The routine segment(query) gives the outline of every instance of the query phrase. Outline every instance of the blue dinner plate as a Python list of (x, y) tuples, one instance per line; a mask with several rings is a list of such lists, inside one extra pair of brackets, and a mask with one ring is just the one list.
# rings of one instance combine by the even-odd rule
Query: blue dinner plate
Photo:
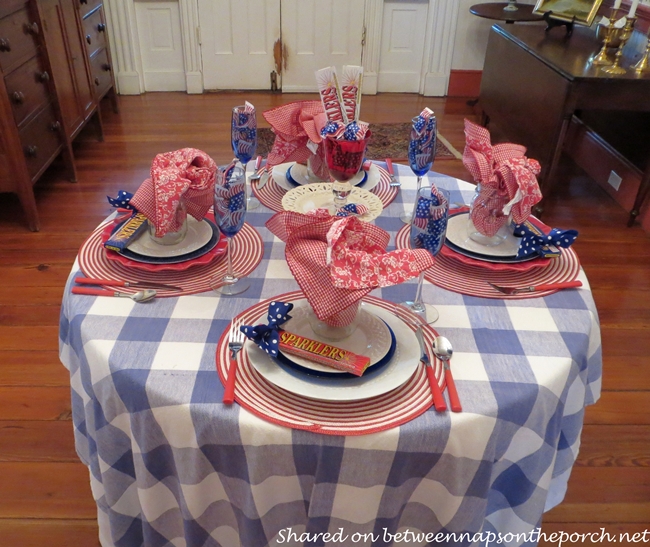
[[(303, 186), (299, 182), (295, 181), (291, 175), (291, 171), (292, 165), (287, 170), (286, 175), (286, 179), (290, 185), (294, 187)], [(361, 181), (355, 186), (361, 188), (364, 186), (368, 179), (368, 172), (363, 170), (363, 176)]]

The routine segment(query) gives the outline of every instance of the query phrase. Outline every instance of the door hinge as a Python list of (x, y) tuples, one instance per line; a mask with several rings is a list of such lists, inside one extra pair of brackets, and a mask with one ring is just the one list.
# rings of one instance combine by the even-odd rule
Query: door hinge
[(202, 27), (198, 26), (196, 28), (196, 35), (198, 44), (200, 45), (202, 44), (201, 33), (201, 28)]
[(365, 24), (362, 31), (362, 35), (361, 44), (363, 46), (365, 46), (366, 42), (366, 29)]

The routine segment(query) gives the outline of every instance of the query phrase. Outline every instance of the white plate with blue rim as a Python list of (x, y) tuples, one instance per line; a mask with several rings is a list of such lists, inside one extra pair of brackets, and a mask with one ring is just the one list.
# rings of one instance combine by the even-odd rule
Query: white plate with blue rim
[[(299, 184), (292, 184), (287, 178), (287, 171), (297, 162), (290, 162), (277, 165), (272, 169), (272, 176), (274, 181), (282, 188), (288, 191), (300, 186)], [(378, 166), (372, 163), (367, 175), (367, 180), (362, 184), (358, 184), (357, 186), (369, 191), (373, 189), (380, 182), (381, 176)], [(360, 183), (363, 177), (359, 178)]]

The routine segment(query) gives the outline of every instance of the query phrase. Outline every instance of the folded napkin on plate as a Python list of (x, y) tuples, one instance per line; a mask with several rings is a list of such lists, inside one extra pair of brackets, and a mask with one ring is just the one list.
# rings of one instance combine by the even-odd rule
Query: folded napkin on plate
[[(175, 151), (159, 154), (154, 158), (151, 168), (151, 177), (144, 181), (130, 201), (131, 205), (144, 214), (154, 224), (157, 237), (161, 237), (170, 232), (178, 231), (185, 220), (187, 212), (198, 220), (202, 220), (213, 202), (213, 190), (217, 165), (204, 151), (192, 148), (185, 148)], [(185, 210), (180, 204), (184, 202)]]
[(434, 258), (424, 249), (403, 249), (389, 252), (385, 251), (391, 236), (379, 227), (359, 220), (353, 216), (342, 218), (331, 216), (322, 209), (310, 215), (286, 211), (275, 214), (265, 225), (275, 235), (286, 243), (285, 255), (291, 271), (314, 311), (317, 318), (332, 327), (342, 327), (350, 324), (355, 318), (361, 299), (375, 288), (398, 284), (416, 276), (434, 264)]
[(577, 230), (562, 230), (554, 228), (547, 234), (539, 230), (533, 230), (528, 226), (524, 224), (515, 227), (514, 231), (514, 235), (521, 237), (521, 241), (516, 258), (523, 258), (528, 256), (537, 255), (543, 257), (551, 256), (558, 253), (553, 247), (557, 247), (568, 248), (574, 243), (578, 236)]
[(489, 130), (465, 119), (466, 144), (463, 155), (463, 163), (480, 187), (479, 193), (476, 197), (470, 216), (477, 230), (484, 235), (493, 236), (506, 222), (511, 212), (515, 224), (521, 224), (527, 220), (534, 205), (540, 201), (542, 197), (536, 177), (542, 170), (538, 162), (525, 156), (526, 147), (510, 143), (492, 145)]
[(320, 101), (297, 101), (264, 112), (263, 116), (269, 122), (276, 137), (272, 148), (267, 157), (267, 168), (271, 168), (282, 163), (293, 161), (306, 164), (308, 159), (312, 157), (311, 166), (315, 174), (325, 180), (329, 180), (329, 174), (324, 159), (324, 149), (322, 144), (321, 129), (327, 124), (327, 117)]

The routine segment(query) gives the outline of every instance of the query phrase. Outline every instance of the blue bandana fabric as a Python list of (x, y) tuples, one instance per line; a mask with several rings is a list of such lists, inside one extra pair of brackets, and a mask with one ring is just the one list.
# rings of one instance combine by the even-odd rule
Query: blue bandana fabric
[(535, 232), (524, 224), (515, 226), (514, 235), (522, 237), (516, 258), (521, 258), (536, 255), (544, 257), (554, 253), (550, 246), (565, 248), (569, 247), (574, 243), (578, 236), (577, 230), (561, 230), (554, 227), (549, 234), (540, 234)]
[(251, 340), (269, 355), (274, 356), (278, 356), (279, 340), (279, 327), (292, 317), (288, 314), (293, 308), (294, 304), (273, 301), (269, 305), (267, 317), (267, 325), (248, 326), (244, 325), (240, 327), (241, 331)]
[(354, 216), (359, 216), (363, 215), (368, 212), (369, 208), (362, 204), (349, 203), (342, 207), (337, 209), (335, 216), (341, 217)]
[(439, 209), (432, 211), (432, 207), (437, 207), (445, 204), (446, 198), (438, 191), (437, 187), (432, 186), (430, 198), (419, 197), (411, 230), (417, 232), (412, 238), (415, 243), (416, 248), (423, 248), (429, 251), (433, 255), (437, 254), (445, 237), (448, 217), (447, 210)]

